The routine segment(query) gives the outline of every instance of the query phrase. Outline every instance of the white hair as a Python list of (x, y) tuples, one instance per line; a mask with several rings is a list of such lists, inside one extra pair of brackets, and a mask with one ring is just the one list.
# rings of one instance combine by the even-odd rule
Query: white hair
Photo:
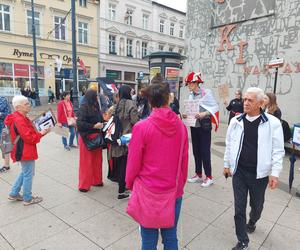
[(246, 92), (247, 93), (252, 93), (256, 94), (257, 100), (260, 101), (264, 100), (264, 97), (265, 95), (263, 90), (257, 87), (251, 87), (247, 89)]
[(15, 110), (17, 107), (17, 106), (21, 105), (24, 101), (28, 101), (28, 100), (25, 96), (21, 95), (18, 95), (14, 96), (12, 100), (12, 104)]

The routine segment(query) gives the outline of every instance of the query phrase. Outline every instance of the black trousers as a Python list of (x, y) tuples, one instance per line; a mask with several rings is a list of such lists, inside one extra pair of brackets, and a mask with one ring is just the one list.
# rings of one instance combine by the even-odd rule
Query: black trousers
[(115, 158), (117, 166), (118, 172), (118, 179), (119, 189), (119, 193), (124, 193), (126, 189), (126, 185), (125, 181), (126, 171), (127, 159), (128, 155), (126, 153), (126, 155), (119, 157)]
[(192, 143), (193, 153), (195, 161), (195, 172), (198, 174), (202, 174), (202, 164), (204, 169), (206, 177), (207, 176), (212, 176), (211, 163), (211, 130), (209, 131), (205, 131), (200, 127), (191, 127), (191, 131)]
[(233, 177), (232, 181), (233, 185), (234, 196), (235, 214), (234, 218), (235, 222), (236, 235), (239, 241), (246, 243), (248, 243), (249, 239), (246, 230), (246, 217), (247, 197), (249, 191), (250, 199), (250, 204), (251, 210), (249, 215), (251, 222), (256, 223), (260, 219), (263, 208), (265, 196), (265, 191), (267, 187), (268, 183), (268, 177), (260, 179), (256, 179), (256, 173), (254, 173), (238, 167), (236, 172)]

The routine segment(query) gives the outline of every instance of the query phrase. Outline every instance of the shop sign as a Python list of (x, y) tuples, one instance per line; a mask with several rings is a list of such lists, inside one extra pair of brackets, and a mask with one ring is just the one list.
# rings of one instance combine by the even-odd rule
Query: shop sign
[(29, 77), (29, 66), (25, 64), (14, 64), (14, 73), (16, 77)]
[(31, 52), (25, 52), (21, 51), (18, 49), (14, 49), (13, 55), (19, 57), (17, 58), (26, 57), (33, 57), (33, 53)]
[(9, 63), (0, 62), (0, 76), (11, 76), (13, 75), (12, 70), (12, 65), (13, 64)]

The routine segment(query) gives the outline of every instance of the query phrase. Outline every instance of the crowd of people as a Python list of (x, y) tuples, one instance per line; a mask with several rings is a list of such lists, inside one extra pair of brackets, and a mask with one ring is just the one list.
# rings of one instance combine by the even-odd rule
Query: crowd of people
[[(109, 179), (118, 182), (118, 190), (117, 199), (129, 199), (127, 213), (141, 225), (142, 250), (155, 249), (160, 231), (165, 250), (178, 250), (177, 223), (179, 219), (185, 182), (200, 183), (201, 187), (208, 188), (214, 183), (211, 162), (211, 140), (212, 122), (215, 118), (214, 112), (219, 107), (210, 90), (204, 87), (201, 74), (190, 72), (185, 80), (190, 92), (189, 100), (199, 101), (198, 112), (194, 115), (195, 123), (190, 128), (195, 166), (195, 175), (188, 178), (188, 132), (184, 122), (188, 117), (184, 110), (180, 113), (179, 103), (174, 93), (170, 93), (169, 85), (161, 80), (147, 86), (140, 85), (136, 96), (129, 85), (122, 85), (112, 100), (99, 93), (98, 86), (92, 85), (84, 92), (80, 101), (79, 113), (75, 115), (69, 91), (62, 93), (62, 99), (57, 106), (57, 125), (69, 129), (69, 139), (62, 137), (63, 148), (68, 151), (72, 148), (79, 148), (79, 174), (78, 191), (88, 193), (92, 186), (100, 187), (104, 185), (102, 170), (104, 148), (108, 151)], [(235, 93), (235, 98), (230, 103), (224, 102), (226, 108), (229, 112), (229, 126), (227, 132), (223, 174), (227, 178), (232, 176), (235, 214), (234, 219), (238, 243), (232, 250), (243, 250), (248, 248), (249, 241), (248, 234), (254, 232), (263, 209), (265, 191), (268, 185), (272, 190), (277, 187), (284, 154), (284, 139), (281, 121), (281, 112), (277, 104), (275, 94), (265, 93), (260, 88), (249, 88), (244, 94), (238, 89)], [(20, 162), (21, 172), (15, 181), (9, 195), (9, 200), (16, 201), (22, 200), (25, 206), (41, 202), (43, 198), (32, 195), (31, 190), (37, 151), (36, 145), (49, 130), (36, 131), (27, 116), (30, 109), (30, 100), (24, 95), (14, 97), (12, 103), (15, 111), (10, 115), (9, 104), (5, 98), (0, 97), (0, 123), (1, 129), (8, 125), (14, 146), (11, 155), (13, 162)], [(247, 223), (246, 212), (248, 194), (249, 192), (251, 212)], [(5, 162), (0, 171), (9, 170), (9, 157), (5, 155)], [(23, 186), (23, 196), (19, 193)]]

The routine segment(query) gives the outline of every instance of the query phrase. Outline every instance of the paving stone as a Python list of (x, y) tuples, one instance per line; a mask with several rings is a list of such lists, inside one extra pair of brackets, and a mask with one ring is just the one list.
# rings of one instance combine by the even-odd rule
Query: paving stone
[(74, 200), (67, 202), (63, 204), (50, 209), (50, 211), (67, 223), (72, 226), (81, 222), (89, 218), (94, 216), (99, 213), (103, 212), (109, 208), (105, 206), (100, 203), (85, 196), (80, 196), (82, 197), (75, 198)]
[(202, 220), (208, 223), (210, 223), (223, 213), (227, 208), (226, 206), (215, 202), (210, 201), (194, 194), (184, 200), (182, 207), (182, 211), (194, 217)]
[(299, 250), (300, 242), (300, 232), (298, 231), (287, 228), (280, 225), (276, 225), (273, 229), (269, 235), (269, 236), (263, 245), (264, 248), (275, 250), (283, 250), (287, 249), (292, 250)]
[(287, 208), (283, 213), (279, 219), (277, 223), (280, 225), (287, 227), (291, 229), (296, 230), (300, 232), (300, 215), (299, 211), (289, 208)]
[[(42, 206), (48, 209), (74, 199), (75, 198), (80, 197), (81, 194), (77, 191), (74, 190), (70, 188), (65, 185), (61, 184), (54, 180), (48, 177), (44, 176), (39, 176), (41, 177), (34, 179), (33, 193), (43, 197), (43, 203), (41, 203)], [(39, 187), (37, 188), (34, 187)]]
[(13, 249), (9, 243), (5, 240), (1, 234), (0, 235), (0, 250), (13, 250)]
[[(280, 205), (277, 203), (273, 203), (266, 201), (265, 200), (263, 211), (261, 217), (266, 220), (268, 220), (272, 222), (276, 222), (277, 220), (280, 216), (286, 207), (286, 205)], [(248, 211), (250, 211), (250, 208), (248, 208)]]
[(16, 222), (0, 228), (0, 232), (11, 244), (15, 249), (23, 249), (41, 241), (54, 235), (68, 228), (68, 226), (60, 220), (53, 215), (52, 215), (47, 212), (43, 212), (21, 220)]
[[(190, 250), (224, 250), (222, 249), (227, 250), (232, 248), (237, 242), (234, 236), (221, 229), (214, 226), (210, 226), (206, 229), (189, 244), (188, 243), (187, 248)], [(249, 249), (254, 250), (254, 249), (258, 249), (259, 247), (260, 246), (255, 243), (251, 243)]]
[(288, 206), (288, 208), (290, 208), (294, 210), (296, 210), (300, 212), (300, 198), (298, 197), (293, 197), (289, 203)]
[(51, 250), (97, 250), (102, 249), (102, 248), (98, 246), (82, 235), (75, 230), (70, 228), (55, 235), (36, 244), (26, 249), (29, 250), (40, 250), (44, 249)]
[(94, 242), (95, 242), (103, 248), (108, 246), (119, 240), (134, 230), (138, 227), (136, 223), (125, 216), (119, 213), (112, 210), (110, 210), (99, 214), (75, 226), (76, 229), (89, 238)]
[(9, 201), (7, 198), (7, 194), (6, 197), (6, 203), (0, 205), (0, 212), (1, 210), (0, 217), (0, 227), (13, 223), (25, 218), (35, 215), (44, 211), (44, 209), (39, 205), (23, 206), (23, 203), (20, 201)]
[(201, 188), (196, 194), (200, 196), (209, 200), (229, 206), (233, 205), (233, 199), (234, 201), (233, 195), (233, 193), (232, 189), (221, 186), (217, 184), (215, 184), (207, 188)]

